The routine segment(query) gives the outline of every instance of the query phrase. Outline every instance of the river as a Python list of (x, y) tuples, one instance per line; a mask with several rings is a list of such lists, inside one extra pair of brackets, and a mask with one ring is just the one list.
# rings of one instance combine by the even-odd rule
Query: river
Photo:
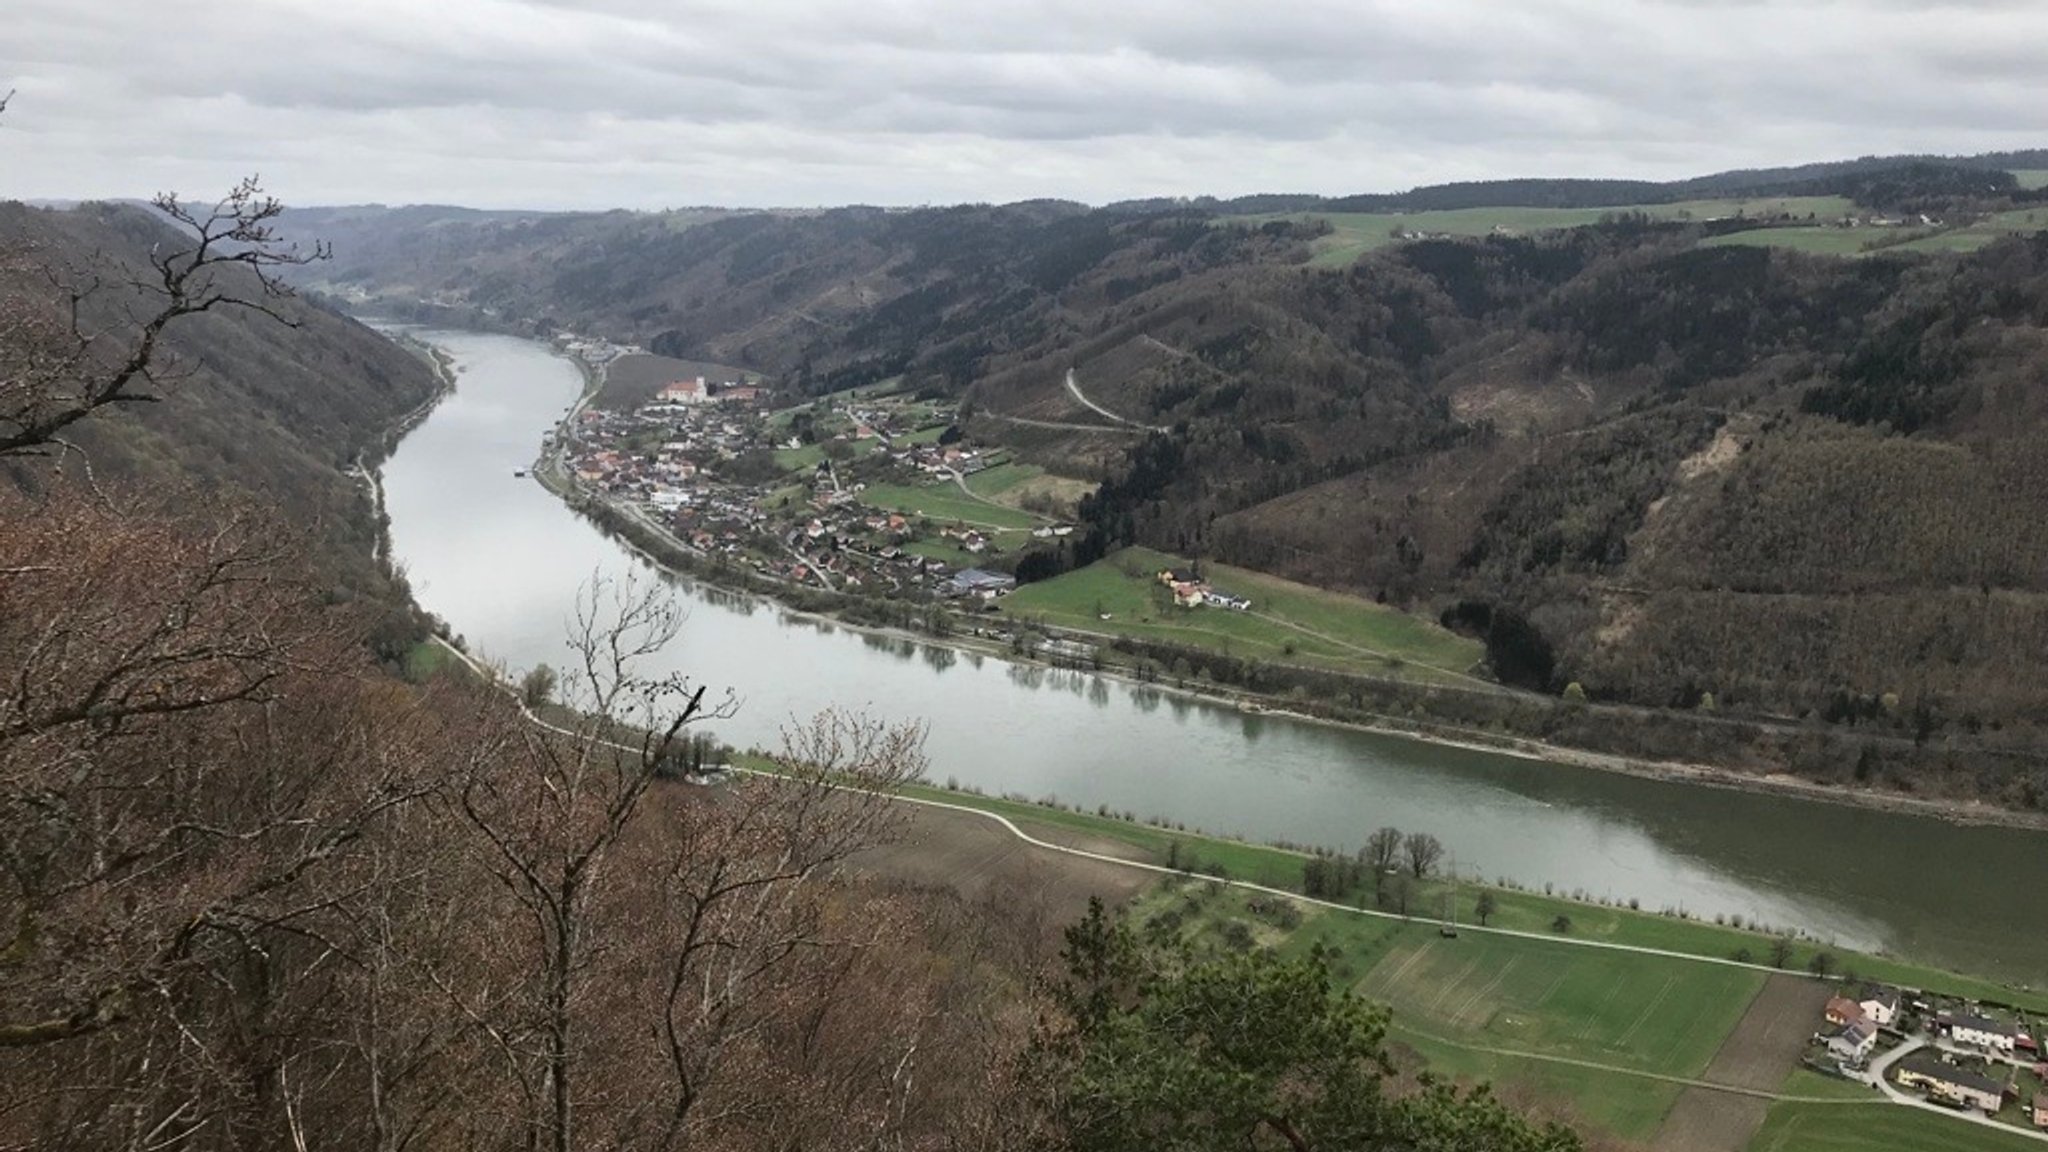
[[(2015, 829), (1962, 827), (1927, 818), (1628, 776), (1237, 711), (1098, 676), (1030, 667), (797, 618), (768, 603), (679, 580), (672, 585), (691, 613), (685, 634), (659, 656), (659, 667), (736, 694), (743, 707), (717, 734), (737, 745), (773, 745), (783, 726), (831, 705), (926, 723), (932, 780), (1126, 810), (1231, 835), (1355, 848), (1378, 825), (1433, 832), (1465, 874), (1685, 911), (1707, 919), (1728, 914), (1807, 932), (1852, 948), (1883, 951), (2036, 984), (2048, 982), (2048, 835)], [(582, 387), (577, 368), (538, 343), (499, 336), (432, 331), (415, 333), (454, 356), (457, 391), (400, 444), (382, 471), (392, 548), (422, 605), (448, 622), (474, 652), (515, 669), (564, 660), (571, 606), (592, 575), (652, 577), (648, 565), (530, 480), (514, 478)]]

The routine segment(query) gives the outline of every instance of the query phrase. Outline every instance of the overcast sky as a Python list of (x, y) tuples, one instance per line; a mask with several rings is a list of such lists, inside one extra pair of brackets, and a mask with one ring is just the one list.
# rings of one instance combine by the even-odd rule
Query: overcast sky
[(1967, 152), (2048, 145), (2048, 0), (1818, 3), (1693, 0), (1232, 0), (238, 0), (8, 0), (0, 20), (0, 89), (18, 92), (0, 124), (0, 197), (102, 197), (219, 190), (251, 171), (289, 203), (428, 202), (551, 208), (934, 203), (1055, 196), (1095, 202), (1150, 195), (1384, 191), (1440, 181), (1530, 175), (1670, 178), (1724, 169), (1903, 151)]

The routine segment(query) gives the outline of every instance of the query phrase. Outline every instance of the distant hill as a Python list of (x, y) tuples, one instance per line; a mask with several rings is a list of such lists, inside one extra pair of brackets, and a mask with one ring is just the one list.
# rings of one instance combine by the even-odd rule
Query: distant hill
[[(413, 627), (403, 590), (393, 586), (372, 560), (377, 527), (360, 482), (344, 471), (361, 455), (376, 451), (387, 428), (435, 394), (433, 375), (425, 362), (347, 317), (300, 298), (268, 301), (290, 326), (247, 310), (227, 309), (183, 319), (166, 331), (170, 381), (160, 402), (107, 410), (73, 429), (71, 438), (88, 451), (95, 480), (113, 490), (188, 483), (197, 491), (254, 495), (310, 529), (338, 597), (383, 603), (399, 633)], [(32, 266), (54, 267), (114, 285), (147, 274), (149, 247), (179, 241), (147, 208), (89, 204), (66, 212), (0, 203), (0, 251), (21, 255), (8, 269), (7, 290), (35, 294)], [(141, 300), (109, 288), (96, 297), (86, 323), (94, 329), (118, 334), (132, 324)], [(16, 468), (10, 478), (25, 485), (49, 476), (47, 469)]]
[[(1969, 255), (1883, 255), (1851, 260), (1701, 243), (1740, 223), (1609, 214), (1570, 230), (1400, 242), (1338, 267), (1311, 262), (1326, 225), (1317, 214), (1238, 220), (1194, 201), (1089, 208), (1063, 203), (691, 218), (621, 213), (478, 222), (366, 220), (357, 224), (391, 260), (340, 252), (326, 287), (436, 306), (522, 332), (574, 328), (765, 373), (791, 394), (823, 393), (901, 374), (911, 389), (962, 399), (974, 434), (1103, 487), (1086, 508), (1091, 533), (1052, 556), (1051, 571), (1128, 541), (1242, 564), (1423, 609), (1493, 635), (1496, 672), (1548, 694), (1576, 681), (1597, 701), (1793, 721), (2022, 754), (2027, 768), (1958, 751), (1932, 780), (1923, 754), (1894, 783), (2048, 804), (2048, 767), (2040, 757), (2048, 694), (2048, 446), (2048, 236), (2019, 226)], [(2027, 203), (1983, 163), (1862, 162), (1743, 176), (1781, 186), (1940, 190), (1961, 218)], [(1172, 431), (1141, 442), (1072, 428), (1100, 421), (1064, 388), (1070, 367), (1093, 403)], [(1819, 754), (1796, 769), (1823, 778), (1891, 779), (1882, 760), (1843, 763)], [(1571, 182), (1572, 196), (1622, 198), (1641, 188)], [(1485, 194), (1534, 196), (1555, 182), (1485, 186)]]

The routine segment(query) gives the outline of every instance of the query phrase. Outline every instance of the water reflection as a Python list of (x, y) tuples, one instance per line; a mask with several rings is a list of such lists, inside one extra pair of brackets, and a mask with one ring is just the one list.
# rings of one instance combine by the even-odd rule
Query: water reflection
[[(927, 719), (933, 772), (993, 792), (1054, 793), (1090, 808), (1103, 804), (1236, 835), (1355, 848), (1366, 830), (1384, 824), (1437, 834), (1469, 873), (1644, 903), (1793, 925), (1855, 945), (1888, 944), (1934, 959), (2003, 969), (2038, 982), (2048, 978), (2048, 960), (2014, 927), (2009, 893), (2048, 891), (2048, 838), (1640, 779), (1321, 726), (1196, 702), (1180, 694), (1074, 671), (1022, 666), (902, 638), (880, 639), (685, 579), (674, 584), (693, 610), (688, 628), (658, 670), (702, 673), (737, 688), (746, 706), (719, 734), (735, 744), (774, 745), (783, 723), (830, 705), (867, 710), (884, 719)], [(460, 390), (402, 444), (384, 471), (394, 557), (406, 566), (419, 600), (484, 653), (515, 669), (564, 661), (564, 625), (577, 588), (597, 568), (615, 574), (646, 565), (534, 484), (510, 478), (578, 387), (578, 374), (535, 344), (451, 333), (438, 338), (464, 367)], [(1050, 674), (1068, 691), (1042, 693)]]

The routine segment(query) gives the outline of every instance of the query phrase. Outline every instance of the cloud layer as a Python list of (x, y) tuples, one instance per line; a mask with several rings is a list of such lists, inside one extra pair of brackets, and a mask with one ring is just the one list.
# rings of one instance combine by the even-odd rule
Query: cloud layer
[(1426, 182), (1526, 175), (1666, 177), (1885, 151), (1965, 152), (2048, 145), (2048, 4), (2025, 0), (1944, 3), (1670, 0), (1351, 0), (1012, 0), (996, 4), (946, 0), (592, 0), (12, 0), (0, 40), (0, 92), (18, 90), (0, 130), (0, 195), (66, 197), (214, 190), (251, 171), (292, 202), (439, 202), (526, 207), (919, 203), (1057, 196), (1093, 201), (1152, 195), (1386, 191)]

